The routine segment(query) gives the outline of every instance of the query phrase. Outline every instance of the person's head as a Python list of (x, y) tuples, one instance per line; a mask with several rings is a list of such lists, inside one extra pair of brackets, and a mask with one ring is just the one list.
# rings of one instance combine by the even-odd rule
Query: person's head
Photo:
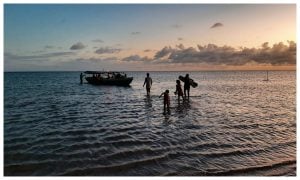
[(189, 77), (189, 74), (186, 74), (186, 77)]
[(169, 90), (167, 90), (164, 92), (168, 94), (169, 92)]
[(180, 85), (180, 80), (176, 80), (176, 83)]
[(149, 73), (147, 73), (147, 77), (149, 77)]

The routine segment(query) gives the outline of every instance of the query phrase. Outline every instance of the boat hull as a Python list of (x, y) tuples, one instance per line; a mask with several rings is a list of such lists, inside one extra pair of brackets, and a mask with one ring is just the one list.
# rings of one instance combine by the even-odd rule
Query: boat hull
[(123, 86), (130, 86), (130, 82), (131, 83), (133, 79), (132, 77), (116, 79), (109, 79), (101, 78), (99, 79), (95, 77), (86, 77), (87, 82), (94, 85), (106, 85)]

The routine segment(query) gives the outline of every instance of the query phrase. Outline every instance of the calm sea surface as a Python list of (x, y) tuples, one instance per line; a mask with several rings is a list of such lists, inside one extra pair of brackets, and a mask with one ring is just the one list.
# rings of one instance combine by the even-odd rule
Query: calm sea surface
[[(197, 88), (191, 88), (191, 97), (189, 102), (178, 102), (174, 95), (176, 78), (187, 72), (149, 72), (154, 82), (150, 98), (145, 97), (146, 91), (142, 87), (146, 72), (128, 72), (127, 75), (135, 77), (130, 87), (96, 86), (87, 84), (79, 85), (79, 72), (62, 72), (4, 73), (4, 175), (90, 175), (120, 176), (135, 175), (152, 176), (163, 175), (198, 176), (234, 176), (238, 175), (247, 176), (296, 176), (296, 71), (269, 71), (269, 82), (263, 81), (267, 72), (253, 71), (245, 72), (190, 72), (190, 77), (200, 84)], [(163, 115), (163, 99), (158, 96), (167, 88), (171, 91), (171, 115)]]

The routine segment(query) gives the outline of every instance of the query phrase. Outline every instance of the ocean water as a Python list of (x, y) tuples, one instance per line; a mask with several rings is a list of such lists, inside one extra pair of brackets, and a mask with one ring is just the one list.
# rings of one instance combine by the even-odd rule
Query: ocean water
[[(263, 81), (267, 72), (259, 71), (235, 71), (231, 72), (189, 72), (191, 78), (200, 84), (197, 88), (191, 88), (191, 96), (189, 101), (178, 102), (174, 94), (176, 84), (175, 80), (180, 74), (185, 76), (186, 72), (150, 72), (153, 82), (150, 99), (145, 96), (146, 90), (142, 87), (146, 72), (128, 72), (127, 75), (135, 77), (130, 87), (98, 86), (87, 84), (79, 84), (79, 72), (30, 72), (4, 73), (4, 176), (59, 176), (63, 175), (98, 176), (279, 176), (296, 176), (296, 71), (269, 71), (269, 82)], [(158, 96), (166, 89), (170, 89), (171, 101), (171, 115), (163, 115), (163, 99)]]

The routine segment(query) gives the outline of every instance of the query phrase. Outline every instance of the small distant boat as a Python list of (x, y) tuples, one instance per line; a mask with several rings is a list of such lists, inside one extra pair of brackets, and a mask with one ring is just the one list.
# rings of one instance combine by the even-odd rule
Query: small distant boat
[(123, 72), (114, 72), (96, 71), (85, 71), (84, 73), (86, 77), (84, 78), (86, 79), (88, 83), (95, 85), (107, 85), (124, 86), (129, 86), (133, 79), (133, 77), (127, 77), (127, 75)]

